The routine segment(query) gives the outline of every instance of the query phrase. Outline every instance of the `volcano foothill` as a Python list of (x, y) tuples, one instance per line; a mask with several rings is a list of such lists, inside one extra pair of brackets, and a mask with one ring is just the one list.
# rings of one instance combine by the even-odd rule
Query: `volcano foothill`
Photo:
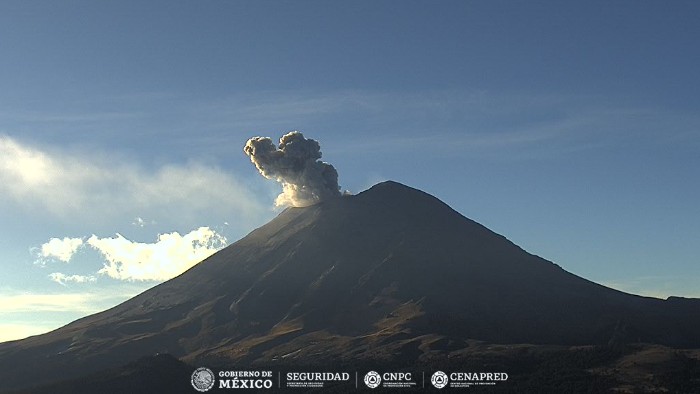
[(700, 300), (679, 298), (659, 299), (638, 296), (611, 289), (571, 274), (555, 264), (527, 252), (500, 235), (467, 218), (427, 193), (389, 180), (358, 194), (333, 197), (311, 206), (287, 208), (273, 220), (176, 277), (106, 311), (85, 317), (50, 333), (0, 344), (0, 380), (4, 389), (19, 389), (70, 379), (124, 365), (145, 356), (167, 353), (191, 365), (305, 365), (332, 364), (432, 365), (450, 359), (451, 363), (487, 343), (498, 344), (509, 352), (536, 347), (604, 346), (613, 348), (635, 343), (652, 343), (668, 348), (700, 348)]

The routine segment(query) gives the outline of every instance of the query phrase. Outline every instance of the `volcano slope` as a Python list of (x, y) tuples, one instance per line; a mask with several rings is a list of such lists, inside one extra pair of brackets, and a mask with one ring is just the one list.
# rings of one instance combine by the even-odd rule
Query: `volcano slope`
[(385, 182), (355, 196), (344, 196), (309, 207), (285, 209), (278, 217), (180, 275), (106, 311), (80, 319), (50, 333), (0, 344), (0, 382), (8, 389), (78, 377), (88, 373), (122, 365), (146, 355), (166, 352), (186, 362), (231, 365), (350, 363), (366, 362), (405, 363), (428, 361), (468, 347), (470, 339), (502, 344), (591, 345), (647, 342), (673, 347), (700, 348), (700, 300), (675, 298), (664, 300), (637, 296), (610, 289), (568, 273), (555, 264), (528, 253), (496, 233), (464, 217), (431, 195), (395, 182)]

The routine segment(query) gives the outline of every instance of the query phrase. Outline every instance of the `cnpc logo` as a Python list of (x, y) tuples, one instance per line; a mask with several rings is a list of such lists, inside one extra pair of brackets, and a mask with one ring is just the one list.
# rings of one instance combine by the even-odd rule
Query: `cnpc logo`
[(378, 387), (381, 385), (384, 387), (410, 387), (416, 385), (412, 378), (412, 374), (409, 372), (386, 372), (382, 374), (375, 371), (369, 371), (364, 378), (364, 382), (366, 386), (373, 389)]
[(381, 383), (382, 379), (379, 373), (375, 371), (370, 371), (365, 375), (364, 380), (364, 382), (368, 388), (374, 388), (378, 387)]

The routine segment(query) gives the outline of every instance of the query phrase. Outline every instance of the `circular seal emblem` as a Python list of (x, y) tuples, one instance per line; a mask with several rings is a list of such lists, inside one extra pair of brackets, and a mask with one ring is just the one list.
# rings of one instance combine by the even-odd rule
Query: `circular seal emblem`
[(381, 382), (381, 377), (379, 373), (375, 371), (371, 371), (366, 374), (364, 378), (364, 382), (368, 387), (373, 389), (379, 386)]
[(193, 373), (191, 377), (191, 383), (195, 390), (201, 392), (205, 392), (209, 390), (214, 386), (215, 382), (215, 375), (209, 368), (201, 367), (196, 369)]
[(432, 375), (431, 380), (431, 382), (433, 386), (439, 389), (443, 388), (447, 385), (448, 381), (448, 375), (441, 371), (437, 371)]

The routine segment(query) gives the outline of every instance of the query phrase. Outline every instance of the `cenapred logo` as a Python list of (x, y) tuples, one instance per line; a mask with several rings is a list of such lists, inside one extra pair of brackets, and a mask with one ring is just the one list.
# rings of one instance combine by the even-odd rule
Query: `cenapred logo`
[(441, 371), (437, 371), (432, 375), (431, 380), (431, 382), (433, 386), (439, 389), (444, 388), (448, 383), (448, 378), (447, 374)]
[(193, 373), (191, 377), (191, 383), (195, 390), (201, 392), (205, 392), (209, 390), (214, 386), (215, 382), (215, 375), (209, 368), (201, 367), (196, 369)]
[(368, 387), (373, 389), (377, 387), (381, 384), (381, 377), (379, 373), (375, 371), (371, 371), (366, 374), (364, 378), (364, 382), (367, 386)]

